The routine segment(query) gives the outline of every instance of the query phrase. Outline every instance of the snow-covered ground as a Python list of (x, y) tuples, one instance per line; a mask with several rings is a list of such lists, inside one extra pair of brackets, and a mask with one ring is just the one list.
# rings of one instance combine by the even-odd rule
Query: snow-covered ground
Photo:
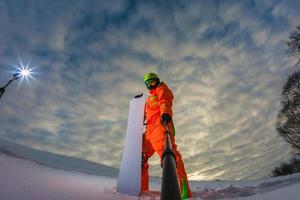
[(103, 165), (72, 157), (55, 154), (49, 152), (45, 152), (34, 149), (13, 143), (6, 140), (0, 138), (0, 151), (4, 151), (8, 154), (18, 157), (29, 159), (44, 165), (50, 166), (51, 167), (78, 171), (97, 175), (114, 176), (118, 176), (118, 169), (117, 169)]
[[(159, 192), (150, 192), (142, 195), (142, 197), (134, 197), (117, 193), (115, 189), (117, 178), (116, 169), (88, 162), (78, 159), (68, 157), (68, 161), (72, 161), (72, 165), (64, 163), (65, 157), (57, 155), (50, 154), (46, 152), (37, 151), (8, 142), (4, 140), (0, 140), (0, 200), (99, 200), (129, 200), (140, 199), (142, 200), (159, 199)], [(268, 178), (252, 181), (212, 181), (208, 182), (194, 181), (191, 182), (191, 187), (194, 195), (194, 199), (209, 199), (262, 200), (296, 200), (300, 199), (300, 174), (295, 174), (290, 176), (274, 178)], [(151, 190), (155, 191), (159, 191), (160, 187), (160, 179), (152, 179), (150, 186)], [(58, 168), (59, 163), (46, 165), (43, 160), (47, 160), (49, 156), (48, 162), (61, 162), (61, 166)], [(87, 170), (83, 169), (86, 164)], [(24, 152), (19, 152), (21, 148)], [(30, 155), (35, 153), (35, 156)]]

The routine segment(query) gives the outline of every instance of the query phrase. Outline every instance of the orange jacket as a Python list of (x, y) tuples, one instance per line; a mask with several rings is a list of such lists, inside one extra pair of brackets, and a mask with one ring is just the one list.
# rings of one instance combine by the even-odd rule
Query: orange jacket
[(145, 115), (147, 122), (147, 124), (155, 123), (156, 119), (161, 117), (162, 114), (166, 113), (172, 116), (172, 101), (174, 97), (171, 90), (169, 89), (167, 85), (162, 82), (156, 87), (156, 88), (149, 91), (149, 96), (146, 100), (145, 111)]

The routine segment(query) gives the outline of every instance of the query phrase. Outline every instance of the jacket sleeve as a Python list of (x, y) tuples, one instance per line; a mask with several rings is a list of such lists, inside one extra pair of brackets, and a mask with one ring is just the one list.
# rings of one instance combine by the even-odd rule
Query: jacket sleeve
[(165, 86), (161, 88), (160, 88), (157, 94), (158, 98), (158, 103), (160, 110), (160, 115), (164, 114), (165, 113), (170, 114), (168, 115), (172, 116), (172, 105), (173, 95), (170, 89)]
[(147, 99), (146, 99), (144, 107), (144, 117), (143, 124), (146, 125), (147, 113), (146, 113)]

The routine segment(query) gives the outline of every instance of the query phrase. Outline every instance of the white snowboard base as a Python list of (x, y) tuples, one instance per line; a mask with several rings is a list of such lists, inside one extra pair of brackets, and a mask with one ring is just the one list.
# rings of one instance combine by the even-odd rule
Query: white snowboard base
[(142, 143), (143, 126), (144, 114), (145, 98), (143, 96), (132, 99), (130, 102), (128, 121), (123, 154), (120, 169), (117, 185), (117, 192), (128, 194), (134, 196), (139, 196), (141, 192), (141, 165)]

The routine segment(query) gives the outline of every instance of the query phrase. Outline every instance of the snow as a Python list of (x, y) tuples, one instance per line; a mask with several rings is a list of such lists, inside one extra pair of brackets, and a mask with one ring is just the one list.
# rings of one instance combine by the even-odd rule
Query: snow
[(296, 184), (288, 187), (278, 189), (278, 190), (271, 192), (262, 194), (258, 194), (254, 196), (243, 198), (236, 198), (235, 200), (274, 200), (299, 200), (299, 194), (300, 184)]
[[(28, 152), (34, 151), (34, 150), (23, 147), (29, 157), (25, 158), (18, 155), (14, 152), (9, 151), (8, 149), (13, 150), (20, 147), (12, 143), (8, 143), (0, 140), (0, 200), (95, 200), (138, 200), (160, 199), (160, 179), (151, 178), (150, 187), (152, 192), (145, 193), (140, 197), (135, 197), (118, 193), (116, 191), (117, 175), (112, 177), (110, 170), (113, 171), (116, 169), (98, 165), (103, 170), (101, 174), (84, 173), (83, 165), (84, 161), (75, 159), (73, 161), (73, 166), (80, 166), (80, 170), (71, 169), (73, 170), (52, 167), (35, 162)], [(214, 199), (256, 200), (294, 200), (299, 199), (300, 189), (300, 174), (274, 178), (269, 177), (258, 180), (238, 181), (191, 181), (191, 188), (193, 192), (193, 199), (201, 199), (205, 200)], [(56, 155), (62, 166), (69, 166), (64, 163), (63, 155), (59, 160), (59, 155)], [(45, 159), (49, 153), (45, 152), (39, 152), (39, 159), (43, 154)], [(80, 165), (76, 164), (76, 162), (82, 163)], [(90, 163), (86, 162), (88, 168)]]
[(40, 166), (37, 164), (30, 161), (13, 158), (12, 157), (0, 156), (0, 172), (1, 170), (0, 192), (1, 200), (41, 199), (62, 199), (60, 200), (76, 199), (81, 200), (86, 199), (98, 199), (103, 193), (105, 186), (112, 187), (114, 183), (114, 179), (102, 177), (100, 178), (95, 176), (76, 173), (69, 171), (55, 169), (44, 166)]
[(0, 151), (5, 151), (5, 152), (14, 156), (25, 158), (52, 167), (78, 171), (97, 175), (114, 176), (118, 176), (118, 169), (95, 163), (80, 159), (67, 156), (64, 156), (48, 152), (45, 152), (34, 149), (17, 144), (11, 142), (0, 138)]
[(0, 199), (3, 200), (79, 200), (98, 200), (102, 199), (113, 200), (125, 200), (138, 199), (138, 198), (122, 194), (118, 194), (115, 190), (115, 186), (118, 178), (113, 177), (109, 177), (86, 174), (80, 172), (70, 171), (59, 169), (51, 168), (31, 161), (0, 154)]

